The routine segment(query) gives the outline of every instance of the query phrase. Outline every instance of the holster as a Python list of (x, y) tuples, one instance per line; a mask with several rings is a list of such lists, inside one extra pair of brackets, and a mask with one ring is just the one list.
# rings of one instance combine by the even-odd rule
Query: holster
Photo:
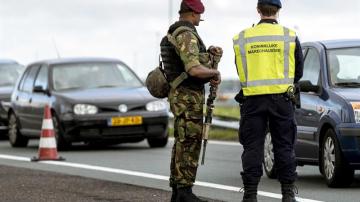
[(245, 102), (246, 98), (244, 95), (242, 90), (240, 90), (240, 92), (234, 97), (235, 101), (239, 103), (239, 104), (243, 104)]
[(294, 100), (293, 102), (296, 107), (297, 108), (301, 108), (300, 92), (300, 86), (297, 84), (295, 84), (295, 89)]
[(300, 88), (298, 84), (294, 84), (294, 86), (289, 87), (289, 88), (285, 94), (283, 95), (293, 103), (294, 107), (299, 108), (301, 108), (300, 93)]

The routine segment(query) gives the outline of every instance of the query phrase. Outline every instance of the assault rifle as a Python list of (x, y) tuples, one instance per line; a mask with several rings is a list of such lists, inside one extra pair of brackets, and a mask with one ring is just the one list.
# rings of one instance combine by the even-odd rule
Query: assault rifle
[(209, 133), (210, 128), (212, 121), (212, 117), (214, 106), (214, 100), (215, 100), (217, 95), (216, 94), (218, 86), (211, 85), (210, 88), (210, 93), (207, 99), (206, 106), (206, 113), (205, 120), (203, 128), (203, 151), (202, 156), (201, 165), (204, 165), (205, 156), (207, 144)]
[[(206, 113), (205, 120), (202, 133), (203, 135), (203, 151), (202, 156), (201, 165), (204, 165), (206, 149), (208, 140), (210, 127), (212, 122), (212, 116), (214, 107), (214, 103), (215, 99), (216, 99), (218, 86), (210, 84), (210, 92), (207, 99), (206, 104)], [(210, 49), (210, 54), (213, 60), (213, 64), (212, 67), (213, 69), (217, 69), (218, 61), (219, 63), (222, 54), (222, 50), (220, 48), (216, 48), (212, 50)]]

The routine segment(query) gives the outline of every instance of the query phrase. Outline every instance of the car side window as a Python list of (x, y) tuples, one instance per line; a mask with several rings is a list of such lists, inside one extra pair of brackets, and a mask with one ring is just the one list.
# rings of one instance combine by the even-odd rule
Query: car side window
[(308, 80), (314, 85), (318, 85), (319, 78), (320, 72), (320, 56), (318, 52), (313, 48), (309, 48), (306, 55), (305, 59), (304, 64), (303, 76), (301, 80)]
[(25, 78), (24, 83), (22, 89), (24, 91), (28, 92), (32, 92), (33, 88), (34, 82), (35, 77), (39, 69), (39, 66), (32, 66), (28, 73), (28, 74)]
[(308, 48), (302, 48), (302, 52), (304, 57), (305, 57), (307, 52)]
[(18, 90), (23, 91), (24, 83), (24, 82), (30, 71), (30, 69), (27, 69), (24, 73), (19, 84), (18, 89)]
[(41, 86), (44, 90), (47, 89), (48, 85), (48, 67), (44, 65), (40, 67), (40, 69), (38, 74), (36, 78), (34, 86)]

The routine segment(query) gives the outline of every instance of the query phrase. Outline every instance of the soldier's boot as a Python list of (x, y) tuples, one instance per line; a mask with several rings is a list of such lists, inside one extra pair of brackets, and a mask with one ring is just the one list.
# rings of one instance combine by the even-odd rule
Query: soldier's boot
[(172, 191), (171, 202), (176, 202), (177, 194), (177, 188), (173, 187), (172, 186)]
[(177, 193), (177, 197), (176, 202), (207, 202), (203, 200), (202, 200), (196, 196), (196, 195), (192, 193), (192, 188), (190, 187), (185, 187), (183, 188), (178, 188)]
[(296, 202), (295, 196), (295, 192), (297, 195), (298, 191), (297, 188), (293, 183), (287, 184), (283, 183), (281, 184), (282, 198), (282, 202)]
[(244, 184), (244, 193), (242, 202), (257, 202), (257, 185), (255, 184)]

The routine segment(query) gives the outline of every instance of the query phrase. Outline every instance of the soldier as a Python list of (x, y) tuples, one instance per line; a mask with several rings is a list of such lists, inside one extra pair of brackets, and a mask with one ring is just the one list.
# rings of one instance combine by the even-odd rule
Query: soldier
[(240, 142), (243, 146), (244, 150), (242, 157), (243, 172), (241, 172), (244, 186), (244, 191), (243, 202), (257, 202), (257, 187), (262, 175), (262, 163), (264, 155), (264, 148), (265, 132), (268, 125), (270, 130), (274, 150), (275, 162), (275, 166), (282, 189), (282, 202), (295, 202), (294, 183), (296, 179), (296, 162), (294, 150), (294, 146), (296, 137), (296, 125), (294, 117), (294, 108), (290, 98), (291, 90), (295, 84), (299, 81), (302, 76), (303, 68), (303, 57), (300, 43), (294, 31), (291, 30), (278, 24), (277, 20), (278, 12), (282, 6), (280, 0), (258, 0), (257, 10), (261, 17), (259, 24), (252, 27), (241, 32), (234, 37), (234, 47), (236, 58), (236, 64), (242, 89), (237, 98), (241, 105)]
[(203, 106), (205, 102), (204, 89), (204, 84), (210, 81), (212, 85), (218, 85), (221, 81), (220, 72), (211, 68), (219, 62), (222, 54), (222, 48), (212, 46), (207, 50), (196, 30), (195, 26), (199, 26), (201, 14), (205, 11), (201, 0), (183, 0), (181, 4), (179, 20), (169, 27), (168, 34), (161, 42), (161, 54), (163, 62), (165, 74), (168, 80), (173, 84), (175, 83), (176, 88), (171, 88), (168, 97), (171, 110), (174, 115), (174, 133), (175, 141), (172, 151), (170, 169), (171, 173), (170, 178), (170, 185), (173, 191), (171, 201), (183, 202), (192, 201), (202, 201), (192, 193), (192, 186), (195, 181), (201, 147), (203, 120)]

